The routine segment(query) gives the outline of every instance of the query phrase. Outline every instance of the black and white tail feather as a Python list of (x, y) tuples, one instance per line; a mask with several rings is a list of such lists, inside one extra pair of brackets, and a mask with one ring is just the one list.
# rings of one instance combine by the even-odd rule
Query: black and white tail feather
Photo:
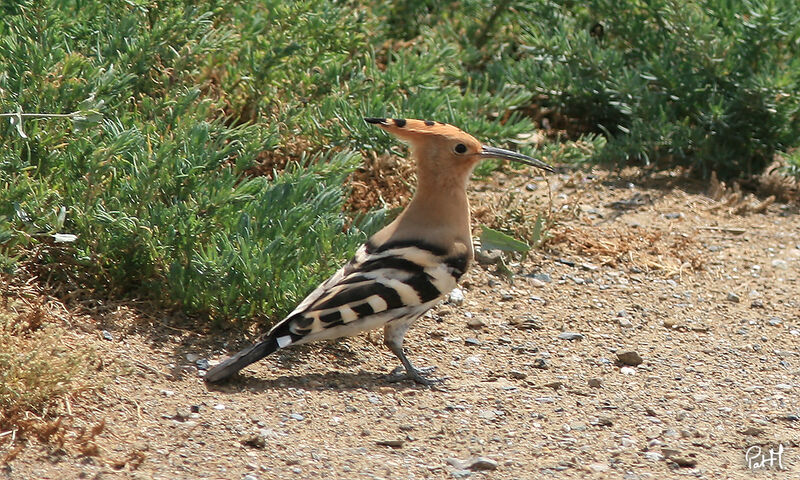
[(369, 242), (361, 246), (351, 261), (313, 291), (287, 316), (252, 345), (208, 370), (205, 381), (218, 382), (230, 377), (245, 367), (282, 348), (311, 341), (349, 336), (381, 326), (385, 326), (385, 343), (402, 362), (409, 377), (420, 383), (430, 383), (412, 366), (402, 350), (403, 336), (411, 324), (440, 301), (455, 287), (458, 280), (465, 271), (469, 260), (466, 255), (451, 255), (443, 248), (420, 241), (391, 241), (377, 247)]

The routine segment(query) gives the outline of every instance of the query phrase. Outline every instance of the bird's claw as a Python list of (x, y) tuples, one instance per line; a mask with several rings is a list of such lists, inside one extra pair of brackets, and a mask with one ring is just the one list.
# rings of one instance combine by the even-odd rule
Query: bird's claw
[(427, 386), (430, 386), (443, 383), (447, 377), (435, 378), (424, 377), (423, 374), (429, 374), (435, 371), (437, 367), (433, 366), (415, 368), (409, 371), (405, 370), (403, 366), (398, 366), (388, 376), (387, 381), (393, 383), (408, 379), (410, 379), (417, 383)]

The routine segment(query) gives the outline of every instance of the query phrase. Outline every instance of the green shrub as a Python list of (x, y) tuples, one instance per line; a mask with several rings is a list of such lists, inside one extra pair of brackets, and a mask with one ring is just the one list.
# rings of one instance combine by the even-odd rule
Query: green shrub
[[(221, 319), (278, 316), (291, 308), (301, 295), (339, 266), (382, 220), (378, 214), (355, 221), (341, 210), (347, 195), (345, 179), (358, 163), (357, 149), (385, 151), (395, 140), (361, 121), (363, 116), (404, 116), (450, 121), (490, 143), (505, 144), (533, 131), (533, 123), (524, 112), (533, 95), (528, 83), (516, 80), (491, 60), (500, 58), (498, 44), (519, 33), (499, 20), (509, 2), (469, 0), (442, 9), (431, 3), (296, 1), (191, 2), (183, 0), (135, 1), (25, 0), (4, 6), (0, 42), (0, 113), (9, 114), (0, 125), (0, 270), (11, 272), (19, 260), (37, 261), (53, 275), (114, 295), (149, 295), (171, 305)], [(602, 143), (602, 137), (588, 137), (584, 149), (544, 146), (538, 153), (553, 157), (583, 159)], [(288, 156), (290, 168), (267, 177), (251, 178), (252, 171), (263, 171), (262, 159)], [(476, 174), (487, 175), (499, 164), (487, 163)], [(405, 26), (399, 20), (409, 12), (414, 20)]]
[[(0, 57), (9, 68), (0, 77), (0, 104), (5, 112), (58, 112), (87, 111), (101, 113), (104, 120), (92, 126), (57, 118), (25, 119), (22, 137), (9, 122), (0, 127), (5, 148), (0, 154), (0, 217), (6, 219), (0, 230), (4, 270), (13, 270), (13, 260), (28, 253), (50, 267), (55, 277), (68, 276), (116, 294), (150, 295), (193, 312), (205, 312), (219, 319), (283, 314), (313, 285), (350, 256), (379, 216), (355, 225), (342, 214), (344, 180), (359, 161), (355, 155), (343, 152), (308, 158), (308, 169), (294, 168), (277, 174), (274, 179), (245, 177), (244, 173), (263, 153), (278, 146), (278, 128), (272, 124), (235, 123), (219, 106), (226, 102), (207, 87), (210, 57), (238, 46), (229, 27), (213, 23), (223, 18), (218, 10), (203, 11), (176, 1), (138, 7), (122, 2), (107, 7), (99, 2), (24, 2), (0, 27)], [(54, 234), (76, 234), (73, 242), (54, 242)]]
[(800, 98), (796, 95), (800, 73), (798, 51), (800, 4), (790, 0), (750, 0), (742, 2), (719, 0), (689, 1), (666, 0), (623, 2), (596, 0), (579, 7), (571, 2), (558, 3), (519, 4), (522, 33), (514, 60), (506, 66), (508, 74), (540, 96), (543, 105), (571, 118), (574, 130), (601, 132), (609, 137), (608, 145), (594, 159), (621, 163), (634, 162), (690, 165), (705, 177), (715, 170), (724, 178), (760, 173), (777, 153), (800, 144)]

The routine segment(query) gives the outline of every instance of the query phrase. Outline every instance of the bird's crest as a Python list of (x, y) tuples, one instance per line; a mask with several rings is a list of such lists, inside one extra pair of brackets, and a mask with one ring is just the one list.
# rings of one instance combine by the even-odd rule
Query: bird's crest
[(374, 124), (380, 127), (384, 130), (404, 140), (410, 140), (421, 137), (430, 136), (457, 138), (473, 139), (475, 143), (479, 143), (472, 136), (455, 126), (442, 122), (428, 120), (408, 119), (396, 118), (392, 119), (386, 118), (381, 118), (370, 117), (363, 119), (369, 123)]

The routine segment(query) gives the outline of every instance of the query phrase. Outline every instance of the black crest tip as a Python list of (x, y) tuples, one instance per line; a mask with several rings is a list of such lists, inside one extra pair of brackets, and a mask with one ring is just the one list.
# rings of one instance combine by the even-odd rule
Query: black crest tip
[(366, 117), (365, 116), (364, 121), (371, 124), (383, 124), (385, 125), (387, 123), (386, 118), (372, 117)]
[(404, 127), (406, 124), (407, 123), (405, 119), (400, 118), (396, 118), (392, 120), (397, 127)]

